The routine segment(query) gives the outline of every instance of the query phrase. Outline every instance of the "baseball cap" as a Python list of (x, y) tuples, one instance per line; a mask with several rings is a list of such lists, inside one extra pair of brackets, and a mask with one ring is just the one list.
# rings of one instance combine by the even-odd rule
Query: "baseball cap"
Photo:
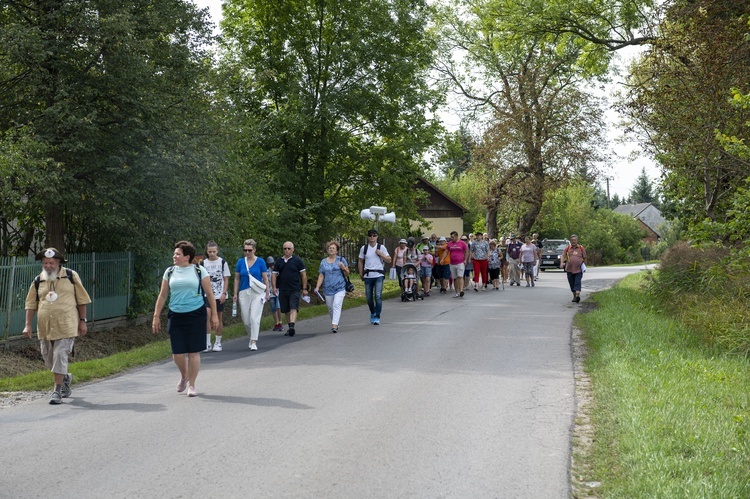
[(399, 244), (406, 244), (407, 242), (405, 238), (402, 238), (399, 240)]
[(445, 242), (447, 241), (445, 237), (441, 236), (438, 240), (438, 242)]
[(368, 236), (376, 235), (376, 236), (378, 235), (378, 231), (375, 229), (369, 229), (367, 233)]
[(271, 256), (268, 256), (266, 259), (266, 263), (269, 264), (273, 264), (275, 263), (275, 259)]

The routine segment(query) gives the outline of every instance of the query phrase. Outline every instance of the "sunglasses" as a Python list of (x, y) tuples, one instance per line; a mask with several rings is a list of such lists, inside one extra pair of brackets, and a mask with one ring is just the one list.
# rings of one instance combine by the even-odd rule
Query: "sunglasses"
[(245, 248), (247, 249), (244, 249), (244, 252), (252, 252), (255, 250), (251, 248), (249, 249)]
[(291, 250), (294, 248), (288, 247), (284, 247), (283, 250)]

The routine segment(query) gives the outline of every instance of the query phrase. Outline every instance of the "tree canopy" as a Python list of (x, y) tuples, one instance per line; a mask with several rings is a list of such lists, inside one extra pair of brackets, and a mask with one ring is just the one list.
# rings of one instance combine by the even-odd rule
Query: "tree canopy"
[[(407, 220), (420, 220), (416, 207), (423, 194), (413, 188), (417, 176), (442, 168), (441, 188), (471, 208), (466, 227), (487, 226), (487, 232), (549, 230), (554, 217), (545, 206), (568, 189), (596, 185), (599, 165), (607, 159), (603, 103), (590, 89), (603, 83), (614, 51), (632, 44), (648, 48), (630, 70), (627, 90), (619, 105), (646, 150), (662, 166), (660, 199), (664, 213), (681, 218), (696, 238), (728, 240), (726, 233), (747, 234), (741, 208), (747, 197), (750, 120), (750, 5), (736, 1), (640, 0), (374, 0), (370, 2), (321, 0), (226, 0), (221, 44), (214, 45), (206, 15), (187, 0), (69, 0), (3, 1), (0, 10), (0, 255), (26, 254), (48, 244), (70, 251), (151, 250), (182, 238), (216, 239), (223, 247), (253, 236), (266, 253), (293, 237), (302, 254), (334, 236), (358, 236), (369, 223), (359, 220), (360, 209), (382, 204), (397, 213), (399, 224), (382, 228), (399, 235), (410, 230)], [(451, 88), (467, 104), (459, 131), (444, 134), (436, 114)], [(655, 201), (657, 196), (643, 172), (629, 196), (634, 201)], [(594, 188), (589, 200), (590, 209), (605, 212), (606, 196)]]
[(3, 254), (25, 254), (44, 237), (47, 244), (73, 251), (132, 247), (159, 235), (166, 223), (174, 225), (181, 210), (189, 209), (195, 190), (188, 174), (196, 162), (196, 136), (200, 136), (205, 87), (206, 54), (201, 47), (210, 40), (205, 16), (189, 3), (178, 0), (123, 2), (108, 0), (30, 0), (26, 2), (5, 2), (0, 13), (0, 156), (1, 241)]
[(745, 124), (750, 118), (747, 109), (732, 104), (731, 88), (747, 93), (750, 80), (750, 43), (746, 40), (750, 4), (725, 0), (710, 2), (689, 2), (680, 0), (669, 2), (660, 40), (633, 66), (629, 80), (630, 90), (621, 108), (629, 117), (645, 149), (661, 164), (664, 199), (689, 227), (700, 228), (704, 221), (725, 222), (733, 194), (750, 172), (747, 161), (733, 154), (716, 137), (721, 132), (736, 138), (748, 138), (748, 130)]
[(423, 0), (406, 0), (361, 2), (354, 0), (296, 0), (284, 2), (265, 0), (231, 0), (225, 4), (223, 70), (229, 83), (226, 95), (235, 111), (236, 156), (243, 166), (259, 171), (268, 181), (268, 188), (278, 192), (283, 204), (297, 211), (303, 231), (318, 242), (360, 226), (358, 211), (373, 205), (385, 205), (397, 211), (398, 216), (416, 218), (414, 183), (424, 168), (422, 154), (435, 143), (439, 128), (436, 121), (428, 117), (440, 100), (440, 94), (429, 88), (426, 78), (434, 56), (435, 39), (429, 32), (429, 8)]
[(542, 206), (546, 190), (572, 178), (595, 179), (598, 162), (604, 160), (600, 146), (605, 141), (602, 109), (595, 97), (583, 90), (582, 85), (601, 70), (593, 68), (602, 63), (604, 56), (587, 53), (587, 45), (568, 35), (519, 31), (517, 11), (527, 12), (525, 3), (512, 0), (489, 0), (481, 2), (457, 2), (443, 9), (439, 18), (443, 43), (443, 54), (437, 69), (444, 81), (475, 106), (487, 108), (489, 117), (482, 138), (473, 159), (473, 167), (481, 171), (482, 184), (486, 186), (482, 201), (487, 206), (488, 234), (496, 235), (495, 221), (498, 205), (510, 203), (520, 208), (517, 231), (529, 233)]
[(658, 206), (658, 200), (656, 195), (654, 192), (652, 184), (647, 175), (645, 168), (643, 168), (640, 174), (637, 178), (630, 193), (630, 198), (633, 203), (653, 203)]

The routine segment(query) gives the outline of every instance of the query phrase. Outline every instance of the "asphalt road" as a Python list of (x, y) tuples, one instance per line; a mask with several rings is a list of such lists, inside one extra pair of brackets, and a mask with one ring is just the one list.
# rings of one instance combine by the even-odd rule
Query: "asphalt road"
[[(571, 350), (571, 322), (580, 305), (572, 303), (563, 272), (542, 272), (535, 288), (506, 287), (504, 291), (469, 292), (462, 300), (437, 294), (418, 302), (386, 301), (380, 326), (370, 326), (367, 308), (344, 310), (339, 334), (331, 334), (328, 316), (299, 322), (295, 338), (262, 331), (257, 352), (249, 352), (246, 338), (225, 343), (223, 352), (204, 354), (196, 399), (175, 392), (179, 371), (168, 361), (99, 382), (73, 386), (73, 395), (60, 406), (49, 406), (46, 398), (0, 410), (0, 498), (245, 497), (345, 498), (436, 497), (569, 498), (570, 494), (569, 470), (572, 426), (576, 408)], [(585, 274), (583, 298), (642, 267), (590, 268)]]

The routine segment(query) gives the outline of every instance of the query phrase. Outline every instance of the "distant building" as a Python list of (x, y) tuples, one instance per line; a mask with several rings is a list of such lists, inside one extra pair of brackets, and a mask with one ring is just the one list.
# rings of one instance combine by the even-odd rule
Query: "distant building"
[(668, 222), (663, 218), (659, 209), (650, 203), (640, 203), (636, 204), (626, 204), (620, 205), (614, 209), (615, 212), (628, 215), (638, 220), (643, 229), (646, 231), (647, 235), (643, 240), (644, 243), (651, 244), (655, 243), (661, 238), (663, 230)]
[[(428, 195), (428, 203), (418, 206), (417, 212), (432, 226), (427, 232), (447, 237), (454, 230), (460, 234), (463, 232), (463, 219), (464, 215), (468, 210), (444, 193), (437, 187), (422, 177), (418, 177), (415, 188), (425, 191)], [(412, 229), (416, 230), (418, 226), (418, 222), (412, 221)]]

